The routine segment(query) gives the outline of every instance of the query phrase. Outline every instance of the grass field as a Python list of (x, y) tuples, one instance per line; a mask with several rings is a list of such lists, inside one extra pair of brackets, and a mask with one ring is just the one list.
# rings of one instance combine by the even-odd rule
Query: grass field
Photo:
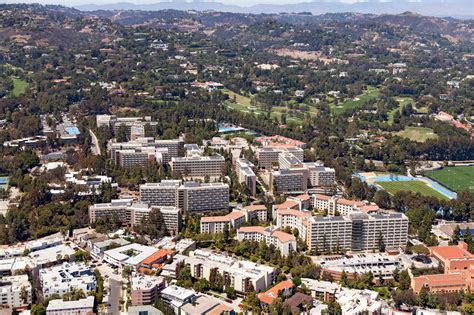
[(426, 176), (430, 178), (435, 180), (443, 185), (456, 192), (460, 192), (465, 190), (469, 190), (470, 192), (474, 192), (474, 166), (458, 166), (454, 167), (447, 167), (440, 170), (431, 171), (426, 173)]
[(399, 191), (409, 191), (415, 193), (419, 192), (421, 194), (427, 196), (431, 196), (436, 197), (440, 199), (448, 199), (447, 197), (428, 186), (427, 184), (421, 181), (415, 180), (405, 181), (381, 182), (375, 182), (385, 190), (391, 195), (393, 195)]
[(379, 89), (376, 87), (368, 86), (364, 91), (364, 93), (352, 99), (348, 100), (345, 101), (338, 105), (334, 104), (330, 105), (333, 111), (334, 116), (335, 115), (339, 115), (348, 110), (351, 109), (357, 108), (361, 106), (367, 101), (371, 99), (378, 99), (379, 97)]
[(396, 112), (401, 110), (406, 105), (411, 103), (413, 106), (414, 102), (413, 99), (412, 99), (408, 97), (398, 97), (394, 99), (399, 102), (399, 106), (398, 107), (391, 110), (388, 114), (388, 122), (391, 126), (393, 124), (394, 120), (394, 116)]
[(396, 133), (396, 135), (418, 142), (424, 142), (429, 139), (435, 139), (438, 137), (431, 128), (417, 127), (406, 127), (405, 129)]
[(13, 88), (11, 92), (13, 96), (19, 96), (25, 93), (28, 83), (25, 81), (21, 79), (16, 78), (12, 78), (13, 84)]
[[(222, 91), (227, 94), (230, 98), (224, 103), (227, 107), (247, 113), (253, 113), (256, 115), (264, 115), (267, 113), (262, 110), (262, 104), (255, 102), (252, 106), (252, 98), (239, 94), (227, 89)], [(317, 111), (315, 107), (310, 106), (308, 111), (294, 111), (299, 114), (297, 118), (295, 115), (290, 115), (289, 110), (286, 103), (283, 103), (282, 106), (273, 106), (270, 114), (270, 118), (273, 119), (277, 118), (281, 123), (281, 118), (282, 114), (286, 114), (287, 118), (286, 117), (287, 122), (302, 123), (304, 116), (307, 112), (312, 116), (316, 115)]]

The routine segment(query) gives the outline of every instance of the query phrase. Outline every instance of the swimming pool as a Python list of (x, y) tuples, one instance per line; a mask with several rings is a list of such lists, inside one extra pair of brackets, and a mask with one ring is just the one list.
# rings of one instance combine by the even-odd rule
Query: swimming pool
[(8, 187), (9, 177), (0, 177), (0, 189), (5, 189), (5, 191)]
[(66, 127), (65, 129), (68, 134), (73, 135), (79, 135), (80, 133), (79, 129), (76, 127)]

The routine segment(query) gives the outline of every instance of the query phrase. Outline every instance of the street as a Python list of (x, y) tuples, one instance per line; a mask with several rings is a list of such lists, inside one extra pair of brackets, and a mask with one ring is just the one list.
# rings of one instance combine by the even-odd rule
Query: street
[(120, 309), (119, 307), (120, 303), (122, 286), (121, 283), (113, 279), (110, 279), (109, 300), (109, 310), (108, 314), (115, 315), (120, 314)]

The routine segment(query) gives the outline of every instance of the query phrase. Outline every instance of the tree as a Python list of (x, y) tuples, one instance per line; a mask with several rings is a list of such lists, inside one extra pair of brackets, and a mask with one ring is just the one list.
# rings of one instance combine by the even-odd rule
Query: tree
[(429, 288), (425, 286), (423, 286), (420, 291), (418, 295), (418, 305), (423, 306), (421, 307), (426, 307), (428, 304), (430, 296)]
[(345, 270), (343, 270), (341, 275), (340, 284), (343, 286), (347, 286), (348, 282), (348, 278), (346, 273)]
[(383, 232), (379, 232), (377, 243), (378, 249), (381, 252), (385, 252), (385, 251), (386, 245), (385, 247), (384, 239), (382, 233)]
[(391, 198), (389, 194), (389, 193), (382, 189), (376, 192), (374, 196), (374, 201), (380, 208), (387, 209), (391, 207)]
[(321, 312), (321, 314), (328, 315), (342, 315), (342, 310), (340, 305), (335, 301), (331, 300), (328, 304), (328, 308), (325, 310)]
[(452, 245), (457, 245), (460, 239), (461, 230), (460, 229), (459, 225), (456, 225), (455, 229), (453, 230), (453, 234), (451, 238), (451, 241)]
[(25, 305), (29, 304), (29, 298), (28, 300), (29, 295), (28, 290), (27, 291), (26, 287), (22, 287), (21, 290), (20, 294), (20, 298), (23, 304)]
[(236, 298), (235, 289), (231, 287), (227, 287), (225, 290), (225, 291), (227, 298), (232, 299), (232, 300)]
[(162, 215), (159, 209), (155, 208), (150, 211), (148, 216), (142, 220), (141, 224), (139, 225), (138, 229), (141, 234), (147, 235), (153, 240), (159, 239), (166, 235), (166, 226)]
[(410, 288), (411, 284), (411, 279), (408, 270), (405, 269), (400, 272), (399, 279), (400, 279), (398, 288), (401, 290), (406, 290)]

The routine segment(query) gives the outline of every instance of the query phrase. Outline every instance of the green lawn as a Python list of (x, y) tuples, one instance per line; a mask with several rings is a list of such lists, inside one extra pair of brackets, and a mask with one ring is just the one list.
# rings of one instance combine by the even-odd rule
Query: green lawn
[[(222, 91), (230, 97), (225, 103), (226, 106), (232, 109), (241, 111), (247, 113), (253, 113), (257, 115), (263, 115), (267, 114), (262, 110), (262, 104), (258, 103), (253, 103), (256, 105), (252, 105), (252, 98), (244, 96), (227, 89)], [(270, 114), (270, 118), (273, 119), (277, 118), (281, 123), (281, 118), (282, 114), (286, 114), (286, 119), (288, 123), (295, 122), (293, 123), (302, 124), (302, 119), (294, 115), (290, 115), (289, 112), (290, 108), (286, 107), (286, 103), (282, 103), (282, 106), (273, 106)], [(310, 115), (316, 115), (317, 111), (315, 107), (309, 106), (309, 111)], [(303, 111), (295, 110), (295, 111), (300, 113)], [(307, 113), (305, 111), (303, 114)]]
[(443, 185), (454, 191), (459, 192), (466, 190), (469, 190), (470, 192), (474, 192), (474, 166), (457, 166), (455, 167), (447, 167), (440, 170), (430, 171), (426, 173), (426, 176), (437, 181)]
[(349, 100), (347, 100), (338, 105), (334, 104), (334, 103), (330, 105), (333, 111), (333, 115), (339, 115), (348, 110), (351, 109), (357, 108), (363, 105), (367, 101), (371, 99), (379, 99), (379, 88), (370, 86), (368, 86), (361, 95)]
[(414, 104), (413, 99), (412, 99), (408, 97), (398, 97), (394, 99), (399, 102), (399, 106), (398, 107), (391, 110), (388, 114), (388, 122), (391, 126), (393, 124), (394, 116), (396, 112), (401, 110), (404, 106), (411, 103), (413, 106)]
[(13, 96), (19, 96), (25, 93), (28, 83), (25, 81), (21, 79), (16, 78), (12, 78), (13, 84), (13, 88), (11, 92)]
[(415, 193), (419, 192), (421, 194), (427, 196), (432, 196), (436, 197), (440, 199), (448, 199), (447, 197), (428, 186), (427, 184), (421, 181), (415, 180), (410, 181), (404, 181), (382, 182), (376, 182), (376, 184), (380, 186), (385, 190), (391, 195), (393, 195), (399, 191), (409, 191)]
[(420, 142), (424, 142), (429, 139), (435, 139), (438, 137), (431, 128), (417, 127), (406, 127), (405, 129), (396, 133), (395, 134), (401, 137), (407, 138), (413, 141)]

